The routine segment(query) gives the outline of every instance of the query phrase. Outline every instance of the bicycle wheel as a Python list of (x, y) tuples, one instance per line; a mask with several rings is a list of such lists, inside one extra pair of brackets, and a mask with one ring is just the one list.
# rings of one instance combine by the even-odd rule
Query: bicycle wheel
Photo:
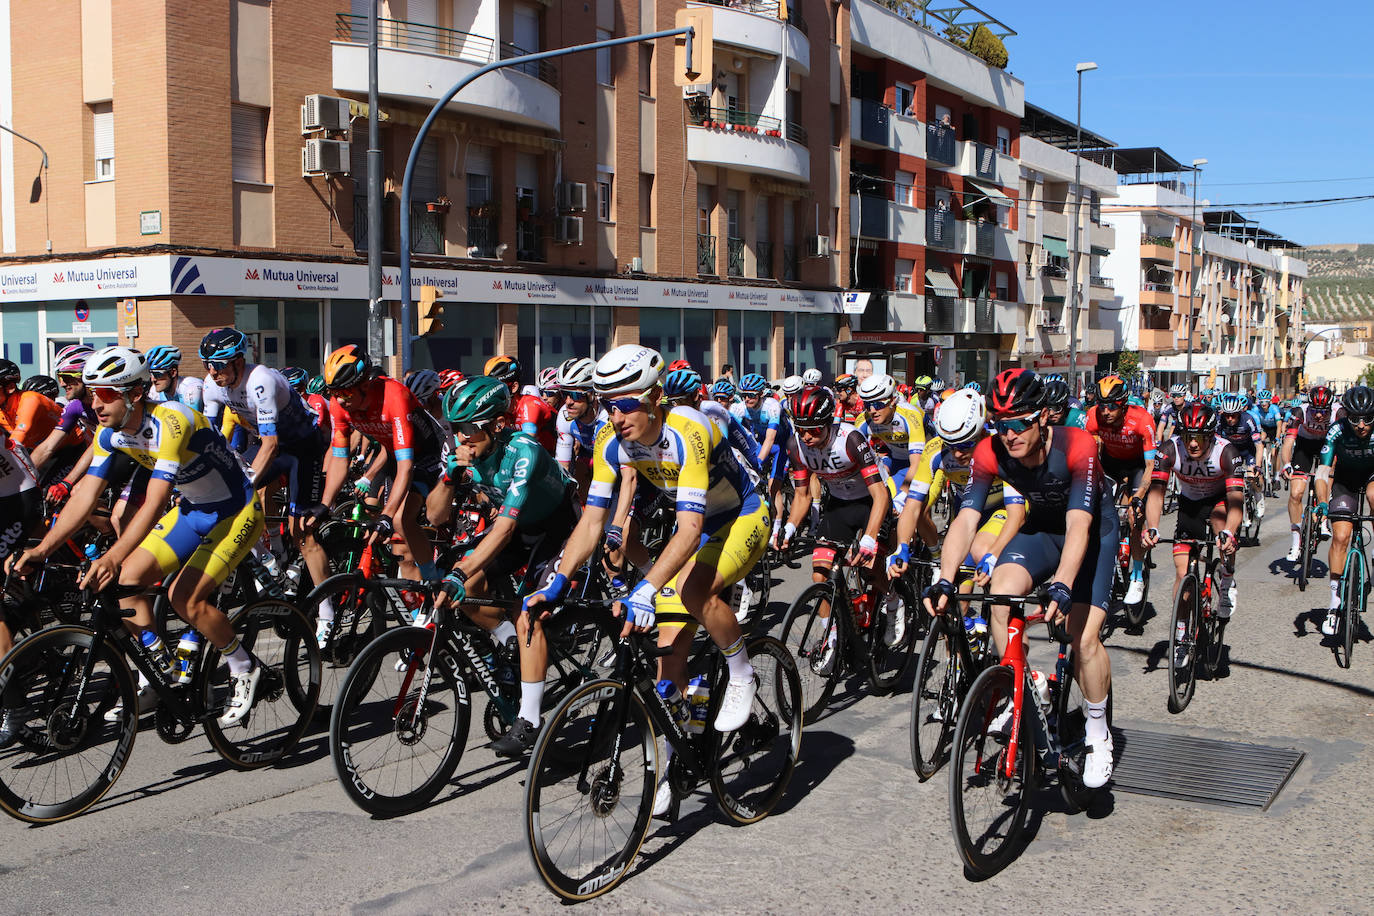
[(1199, 624), (1198, 655), (1203, 675), (1209, 680), (1214, 678), (1220, 666), (1222, 651), (1224, 647), (1221, 638), (1223, 624), (1216, 612), (1216, 607), (1220, 600), (1218, 584), (1216, 574), (1220, 562), (1215, 560), (1209, 572), (1213, 590), (1209, 598), (1205, 593), (1200, 600), (1198, 620)]
[[(1197, 644), (1200, 587), (1196, 574), (1189, 572), (1178, 586), (1173, 615), (1170, 621), (1170, 641), (1168, 651), (1168, 662), (1170, 693), (1168, 701), (1169, 711), (1180, 714), (1186, 707), (1194, 694)], [(1181, 619), (1184, 625), (1184, 632), (1180, 638), (1178, 624)], [(1180, 645), (1184, 648), (1180, 654)]]
[[(1067, 683), (1058, 683), (1054, 698), (1054, 726), (1062, 755), (1074, 765), (1068, 769), (1061, 763), (1058, 780), (1061, 796), (1071, 812), (1085, 810), (1098, 790), (1086, 788), (1080, 780), (1086, 753), (1086, 720), (1085, 701), (1077, 682), (1070, 670)], [(1113, 714), (1112, 693), (1109, 685), (1106, 715), (1109, 730)]]
[(1314, 539), (1317, 529), (1313, 516), (1313, 510), (1310, 498), (1310, 483), (1309, 485), (1309, 496), (1304, 508), (1300, 535), (1301, 553), (1297, 575), (1297, 583), (1300, 591), (1306, 591), (1312, 556), (1315, 548)]
[[(84, 627), (61, 626), (41, 631), (20, 642), (6, 657), (0, 675), (0, 703), (6, 716), (18, 717), (18, 739), (0, 751), (0, 807), (16, 818), (32, 823), (50, 823), (74, 817), (98, 802), (119, 777), (129, 757), (138, 729), (136, 692), (133, 677), (118, 648)], [(81, 686), (82, 672), (95, 656), (90, 680)], [(106, 713), (117, 707), (121, 710), (115, 721), (106, 721)]]
[(320, 605), (327, 599), (333, 604), (335, 626), (324, 646), (320, 647), (321, 663), (321, 688), (315, 719), (323, 725), (330, 721), (332, 708), (348, 670), (365, 646), (386, 630), (387, 599), (380, 589), (367, 587), (368, 580), (360, 574), (346, 574), (331, 578), (300, 601), (298, 608), (313, 628), (317, 624)]
[(527, 844), (537, 872), (554, 893), (567, 900), (586, 900), (612, 889), (627, 873), (647, 833), (657, 781), (658, 763), (655, 735), (641, 698), (621, 682), (604, 679), (585, 683), (569, 694), (547, 721), (533, 749), (526, 778), (525, 801), (525, 829)]
[(833, 584), (829, 581), (813, 584), (806, 588), (790, 607), (782, 628), (782, 642), (795, 660), (802, 687), (802, 707), (806, 724), (810, 724), (818, 718), (838, 684), (847, 649), (844, 629), (838, 625), (836, 612), (822, 618), (821, 609), (843, 613), (833, 604)]
[(227, 702), (230, 683), (227, 663), (213, 646), (207, 646), (194, 689), (199, 689), (205, 711), (212, 714), (204, 723), (205, 733), (213, 747), (235, 768), (247, 770), (273, 765), (295, 746), (310, 725), (319, 698), (321, 663), (312, 628), (292, 604), (276, 599), (254, 603), (232, 614), (229, 619), (244, 647), (263, 668), (252, 710), (237, 726), (221, 727), (215, 714)]
[(383, 818), (412, 812), (428, 804), (450, 779), (464, 753), (471, 716), (469, 689), (456, 661), (443, 646), (436, 660), (432, 651), (434, 630), (411, 627), (393, 629), (378, 637), (359, 654), (345, 676), (331, 719), (328, 742), (336, 774), (348, 797), (364, 811)]
[[(803, 726), (800, 704), (801, 686), (794, 659), (779, 640), (765, 636), (754, 639), (746, 646), (759, 684), (749, 718), (739, 729), (724, 735), (712, 730), (712, 749), (707, 755), (711, 762), (709, 776), (715, 796), (726, 816), (735, 823), (750, 824), (760, 820), (772, 811), (787, 789), (799, 755)], [(726, 687), (727, 669), (719, 665), (709, 714), (713, 720)]]
[(1017, 743), (1014, 760), (1008, 761), (1010, 724), (1002, 729), (1000, 721), (1013, 697), (1013, 669), (1000, 664), (983, 672), (974, 682), (959, 713), (951, 756), (950, 789), (950, 808), (956, 847), (967, 870), (980, 877), (989, 877), (1004, 868), (1018, 852), (1028, 812), (1029, 789), (1034, 786), (1036, 761), (1029, 729), (1023, 731)]
[(947, 753), (961, 697), (967, 685), (967, 673), (963, 671), (955, 644), (943, 617), (930, 626), (923, 643), (913, 688), (910, 733), (912, 765), (921, 781), (927, 780), (939, 770)]
[(1356, 634), (1365, 597), (1368, 574), (1367, 561), (1363, 552), (1362, 538), (1356, 537), (1348, 553), (1342, 589), (1341, 652), (1337, 652), (1337, 662), (1343, 668), (1350, 668)]
[[(918, 633), (918, 603), (904, 579), (895, 579), (890, 584), (888, 593), (877, 609), (868, 650), (868, 679), (874, 695), (885, 695), (896, 688), (911, 666), (920, 637)], [(900, 637), (889, 646), (886, 637), (889, 615), (896, 615), (900, 621)]]
[(1133, 628), (1141, 627), (1144, 623), (1148, 598), (1151, 574), (1151, 565), (1148, 559), (1143, 564), (1143, 571), (1142, 575), (1144, 586), (1144, 590), (1141, 601), (1133, 604), (1122, 603), (1127, 625)]

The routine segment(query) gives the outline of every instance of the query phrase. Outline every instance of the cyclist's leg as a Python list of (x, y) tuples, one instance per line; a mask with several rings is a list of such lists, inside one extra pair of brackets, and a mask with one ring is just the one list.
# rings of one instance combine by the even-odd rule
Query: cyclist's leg
[[(1073, 586), (1073, 606), (1068, 623), (1068, 629), (1074, 649), (1075, 676), (1090, 710), (1088, 718), (1093, 719), (1092, 709), (1096, 709), (1104, 715), (1111, 678), (1110, 660), (1100, 638), (1102, 625), (1109, 605), (1117, 545), (1120, 537), (1115, 518), (1105, 517), (1098, 520), (1098, 530), (1090, 534), (1083, 560)], [(1101, 719), (1102, 732), (1095, 736), (1105, 738), (1105, 718)], [(1089, 741), (1094, 738), (1090, 722)]]
[[(1219, 500), (1213, 499), (1192, 500), (1180, 495), (1178, 499), (1178, 508), (1174, 536), (1176, 540), (1185, 538), (1204, 541), (1207, 535), (1207, 526), (1215, 521), (1219, 513), (1224, 525), (1226, 509), (1225, 497)], [(1173, 591), (1176, 600), (1179, 587), (1188, 572), (1194, 549), (1188, 545), (1175, 543), (1173, 547), (1173, 557), (1176, 570), (1176, 579)], [(1184, 621), (1175, 618), (1175, 627)]]
[(439, 578), (437, 570), (434, 565), (434, 550), (428, 535), (420, 523), (420, 513), (424, 506), (426, 497), (435, 480), (412, 479), (411, 488), (402, 501), (398, 514), (399, 530), (411, 557), (411, 563), (402, 563), (401, 576), (405, 578), (414, 578), (428, 581)]
[[(174, 610), (225, 654), (232, 671), (239, 672), (233, 652), (238, 647), (236, 637), (226, 615), (209, 600), (213, 592), (244, 559), (261, 536), (265, 526), (265, 516), (260, 502), (255, 496), (235, 513), (225, 517), (197, 511), (182, 514), (183, 531), (199, 533), (198, 541), (171, 585), (169, 600)], [(153, 541), (162, 567), (170, 576), (175, 568), (160, 551), (171, 546), (179, 554), (185, 552), (180, 531), (176, 536)], [(245, 654), (239, 663), (248, 661)]]
[(1349, 487), (1338, 477), (1333, 477), (1329, 510), (1332, 535), (1328, 558), (1331, 594), (1329, 608), (1333, 611), (1340, 608), (1340, 585), (1345, 568), (1354, 527), (1350, 517), (1359, 513), (1359, 491)]

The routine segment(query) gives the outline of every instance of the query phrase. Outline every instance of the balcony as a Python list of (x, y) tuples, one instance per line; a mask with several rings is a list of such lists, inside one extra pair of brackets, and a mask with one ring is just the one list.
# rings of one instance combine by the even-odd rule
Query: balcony
[[(486, 36), (403, 20), (383, 19), (379, 21), (379, 89), (382, 96), (432, 107), (454, 83), (489, 63), (523, 54), (523, 50)], [(561, 130), (561, 101), (556, 68), (545, 62), (494, 71), (469, 86), (446, 107), (449, 111), (553, 131)], [(336, 14), (336, 39), (332, 44), (332, 84), (337, 91), (363, 95), (367, 93), (367, 16)]]
[(1114, 296), (1114, 281), (1108, 277), (1097, 275), (1091, 275), (1089, 278), (1089, 285), (1092, 291), (1092, 298), (1096, 299), (1111, 298)]
[[(353, 239), (355, 251), (366, 252), (368, 246), (368, 237), (367, 196), (355, 193), (353, 197)], [(382, 247), (384, 251), (392, 252), (396, 251), (392, 229), (394, 197), (382, 197)]]
[(1110, 250), (1114, 250), (1116, 246), (1116, 235), (1115, 228), (1109, 225), (1095, 223), (1090, 226), (1090, 246)]
[(479, 259), (494, 259), (498, 257), (496, 250), (498, 243), (497, 233), (498, 229), (495, 216), (476, 216), (473, 211), (481, 208), (469, 208), (466, 229), (467, 257)]
[(1140, 257), (1172, 264), (1175, 259), (1175, 247), (1172, 240), (1166, 237), (1156, 236), (1143, 236), (1140, 247)]
[(1139, 338), (1139, 349), (1143, 351), (1171, 351), (1177, 349), (1178, 343), (1173, 329), (1160, 329), (1142, 328), (1138, 330)]
[(851, 137), (854, 145), (870, 147), (887, 148), (891, 146), (891, 110), (880, 102), (870, 99), (851, 99)]
[(782, 248), (782, 280), (786, 282), (799, 282), (799, 267), (800, 263), (798, 247), (794, 244), (784, 244)]
[(727, 237), (727, 275), (731, 277), (744, 277), (745, 249), (745, 243), (743, 238)]
[(1020, 323), (1020, 308), (1018, 304), (985, 297), (963, 298), (928, 296), (925, 303), (925, 332), (939, 334), (943, 333), (968, 334), (972, 333), (989, 334), (1018, 334)]
[(1039, 214), (1042, 235), (1064, 240), (1070, 240), (1068, 216), (1061, 210), (1050, 209), (1051, 206), (1062, 206), (1062, 203), (1047, 204), (1040, 209)]
[(1011, 247), (1012, 231), (989, 220), (961, 220), (955, 222), (956, 230), (957, 250), (965, 254), (1000, 260), (1013, 260)]
[(687, 157), (690, 161), (805, 183), (810, 182), (810, 157), (806, 147), (807, 137), (800, 125), (757, 113), (734, 109), (712, 108), (704, 104), (705, 96), (695, 96), (687, 100)]
[(928, 123), (926, 131), (926, 157), (930, 163), (949, 167), (953, 167), (957, 161), (957, 146), (954, 129), (935, 123)]
[(444, 239), (444, 224), (445, 214), (429, 211), (425, 203), (411, 203), (410, 241), (412, 253), (435, 254), (445, 254)]
[(931, 209), (926, 211), (926, 244), (931, 247), (949, 250), (954, 250), (956, 239), (956, 234), (954, 214), (949, 210)]
[(755, 277), (759, 279), (774, 279), (773, 260), (775, 248), (774, 243), (767, 241), (756, 241), (755, 246)]
[(1049, 299), (1056, 299), (1062, 301), (1066, 299), (1068, 287), (1067, 272), (1064, 268), (1052, 265), (1046, 265), (1040, 269), (1042, 298)]
[(810, 50), (807, 23), (794, 4), (783, 5), (776, 0), (693, 0), (687, 6), (709, 6), (712, 10), (714, 41), (717, 46), (731, 45), (766, 55), (770, 58), (785, 56), (791, 66), (810, 75)]
[(699, 275), (712, 276), (717, 275), (716, 242), (714, 235), (699, 234), (697, 236), (697, 271)]
[(1172, 309), (1175, 301), (1174, 288), (1171, 284), (1144, 282), (1140, 294), (1140, 305), (1145, 306), (1154, 306)]

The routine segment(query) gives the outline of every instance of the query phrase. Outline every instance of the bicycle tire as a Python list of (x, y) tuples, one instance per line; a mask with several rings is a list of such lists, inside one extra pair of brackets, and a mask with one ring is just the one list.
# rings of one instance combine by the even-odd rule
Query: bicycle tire
[(1342, 590), (1341, 647), (1343, 651), (1337, 653), (1338, 666), (1348, 669), (1351, 665), (1355, 638), (1359, 623), (1361, 606), (1364, 600), (1367, 581), (1367, 562), (1363, 553), (1362, 538), (1356, 537), (1352, 542), (1347, 558)]
[[(585, 682), (565, 698), (547, 721), (534, 746), (527, 772), (524, 799), (526, 845), (538, 875), (556, 895), (571, 902), (590, 899), (613, 889), (629, 871), (648, 832), (659, 769), (655, 734), (641, 697), (620, 681), (604, 679)], [(624, 729), (619, 728), (618, 703), (626, 703)], [(629, 828), (619, 828), (622, 821), (614, 816), (617, 810), (626, 811)], [(591, 839), (593, 848), (584, 854), (580, 844)], [(613, 842), (609, 830), (619, 827)]]
[[(917, 601), (904, 579), (899, 578), (891, 581), (888, 594), (876, 610), (867, 652), (867, 674), (872, 694), (881, 696), (891, 693), (910, 669), (915, 657), (915, 650), (919, 639)], [(903, 623), (901, 638), (894, 645), (888, 646), (885, 639), (887, 615), (892, 613), (891, 599), (894, 594), (900, 598), (900, 613)]]
[(1221, 656), (1224, 646), (1221, 639), (1223, 625), (1216, 611), (1216, 607), (1220, 600), (1217, 572), (1220, 567), (1220, 560), (1214, 560), (1208, 574), (1213, 586), (1210, 601), (1200, 604), (1199, 611), (1200, 650), (1199, 654), (1203, 675), (1210, 680), (1214, 678), (1220, 666)]
[(321, 690), (316, 715), (316, 721), (327, 726), (344, 677), (359, 653), (373, 640), (387, 629), (386, 612), (388, 600), (379, 588), (368, 588), (369, 579), (356, 571), (332, 576), (298, 601), (296, 606), (311, 626), (317, 626), (320, 606), (326, 598), (333, 602), (335, 627), (325, 645), (321, 647)]
[(1300, 543), (1300, 559), (1297, 574), (1297, 583), (1300, 591), (1304, 591), (1307, 587), (1311, 561), (1314, 550), (1313, 540), (1316, 529), (1313, 517), (1313, 510), (1311, 502), (1311, 487), (1309, 483), (1301, 524)]
[[(283, 600), (271, 599), (251, 604), (230, 615), (229, 620), (244, 647), (263, 668), (252, 710), (237, 726), (222, 727), (213, 713), (204, 722), (205, 733), (212, 746), (233, 768), (244, 770), (258, 769), (277, 763), (296, 745), (312, 723), (320, 689), (320, 654), (311, 628), (295, 606)], [(229, 688), (228, 667), (217, 649), (207, 645), (193, 688), (198, 691), (206, 711), (212, 713), (225, 705)]]
[[(750, 641), (747, 650), (759, 683), (750, 717), (739, 729), (724, 735), (712, 729), (712, 744), (709, 754), (709, 778), (718, 805), (729, 820), (742, 825), (755, 823), (769, 814), (785, 794), (798, 759), (804, 723), (800, 707), (801, 686), (794, 659), (779, 640), (764, 635)], [(725, 691), (728, 669), (719, 664), (708, 715), (713, 720)]]
[[(1082, 773), (1082, 761), (1086, 755), (1086, 748), (1083, 744), (1086, 736), (1086, 714), (1083, 709), (1084, 698), (1071, 670), (1068, 684), (1058, 684), (1054, 698), (1054, 725), (1061, 753), (1073, 756), (1078, 764), (1077, 772)], [(1058, 779), (1060, 794), (1071, 814), (1086, 810), (1092, 799), (1101, 790), (1084, 787), (1081, 780), (1061, 767)], [(1113, 719), (1112, 690), (1109, 684), (1106, 715), (1109, 730)]]
[[(132, 674), (117, 646), (83, 626), (56, 626), (34, 633), (17, 644), (5, 658), (0, 674), (0, 705), (23, 716), (19, 738), (0, 752), (0, 807), (18, 820), (36, 824), (52, 823), (73, 818), (95, 805), (119, 778), (129, 758), (138, 731), (137, 694)], [(95, 654), (95, 664), (80, 711), (71, 704), (78, 675), (90, 654)], [(122, 711), (116, 722), (106, 722), (104, 714), (118, 704)], [(82, 784), (71, 786), (73, 776)]]
[[(781, 630), (782, 641), (795, 660), (802, 687), (802, 705), (805, 724), (812, 724), (822, 713), (841, 678), (848, 649), (845, 628), (838, 623), (832, 583), (827, 581), (808, 586), (791, 605)], [(833, 655), (828, 672), (822, 673), (815, 670), (826, 658), (825, 644), (833, 636)], [(820, 604), (829, 602), (831, 613), (826, 619), (819, 616)]]
[(960, 670), (960, 660), (954, 645), (954, 637), (947, 628), (943, 617), (928, 628), (918, 662), (913, 690), (910, 723), (911, 764), (922, 783), (938, 772), (948, 751), (961, 698), (968, 683), (967, 673)]
[[(1167, 661), (1168, 666), (1170, 691), (1168, 706), (1171, 713), (1180, 713), (1187, 707), (1195, 691), (1196, 681), (1198, 614), (1200, 587), (1196, 574), (1189, 572), (1180, 583), (1176, 594), (1174, 612), (1170, 620), (1170, 638)], [(1181, 615), (1185, 626), (1184, 641), (1188, 648), (1187, 664), (1181, 667), (1177, 663), (1177, 648), (1179, 644), (1178, 623)]]
[(1142, 575), (1144, 587), (1141, 601), (1134, 604), (1123, 603), (1123, 609), (1127, 625), (1132, 628), (1139, 628), (1144, 624), (1148, 599), (1151, 575), (1151, 565), (1148, 559), (1143, 564), (1143, 570)]
[(1029, 733), (1021, 734), (1010, 778), (1004, 776), (1002, 764), (1010, 738), (988, 728), (1004, 704), (1012, 701), (1014, 672), (1009, 666), (998, 665), (983, 671), (971, 686), (958, 715), (952, 750), (949, 788), (950, 814), (957, 851), (967, 870), (977, 877), (990, 877), (1005, 868), (1019, 851), (1028, 811), (1029, 791), (1035, 784), (1036, 758)]

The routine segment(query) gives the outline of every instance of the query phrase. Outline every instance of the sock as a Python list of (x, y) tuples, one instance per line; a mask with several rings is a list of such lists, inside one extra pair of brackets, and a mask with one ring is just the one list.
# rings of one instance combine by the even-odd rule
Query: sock
[(1339, 578), (1340, 574), (1335, 574), (1330, 581), (1330, 598), (1329, 609), (1333, 611), (1338, 610), (1340, 606), (1340, 583)]
[(1298, 526), (1294, 526), (1291, 532), (1292, 540), (1292, 545), (1296, 550), (1300, 545), (1301, 535), (1301, 531)]
[(320, 621), (331, 622), (335, 619), (335, 610), (331, 598), (323, 598), (318, 607), (318, 615)]
[(1096, 742), (1110, 739), (1110, 734), (1106, 717), (1107, 700), (1096, 703), (1090, 702), (1085, 699), (1083, 705), (1086, 718), (1085, 737), (1090, 742)]
[(1131, 570), (1130, 574), (1132, 580), (1138, 581), (1143, 579), (1143, 560), (1132, 560)]
[(252, 658), (243, 647), (237, 633), (227, 645), (220, 649), (222, 655), (225, 659), (232, 674), (237, 675), (246, 673), (252, 669)]
[(420, 576), (423, 581), (431, 582), (440, 579), (442, 576), (436, 564), (432, 561), (419, 565), (418, 569)]
[(491, 637), (498, 646), (504, 646), (507, 641), (512, 637), (517, 636), (517, 630), (513, 623), (507, 620), (503, 620), (498, 626), (491, 631)]
[(519, 717), (536, 726), (539, 725), (542, 700), (546, 683), (542, 680), (537, 682), (521, 682), (521, 695)]
[(730, 679), (734, 681), (749, 681), (753, 676), (754, 670), (746, 651), (743, 636), (734, 641), (730, 646), (724, 649), (724, 656), (729, 669)]

